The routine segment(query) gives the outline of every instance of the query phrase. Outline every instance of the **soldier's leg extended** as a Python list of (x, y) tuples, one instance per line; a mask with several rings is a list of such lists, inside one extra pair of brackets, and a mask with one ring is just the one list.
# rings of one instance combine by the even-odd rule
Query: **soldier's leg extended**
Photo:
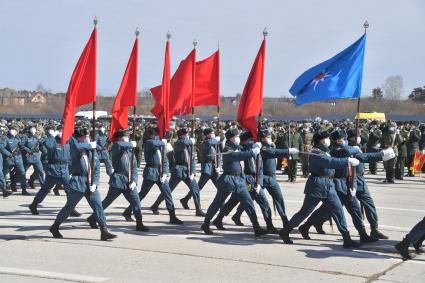
[(275, 182), (271, 183), (271, 185), (266, 187), (267, 190), (272, 197), (273, 201), (280, 216), (283, 224), (283, 228), (288, 226), (288, 219), (286, 215), (284, 201), (283, 195), (279, 185), (276, 180)]
[(47, 195), (56, 184), (60, 183), (60, 178), (54, 177), (50, 175), (46, 175), (45, 181), (44, 182), (39, 191), (38, 191), (29, 207), (32, 214), (37, 215), (38, 213), (37, 209), (37, 205), (41, 203), (45, 198)]
[[(140, 202), (144, 199), (151, 189), (155, 182), (144, 178), (142, 182), (141, 189), (138, 195), (139, 197)], [(130, 204), (124, 211), (122, 214), (126, 220), (127, 221), (133, 221), (133, 219), (131, 217), (132, 209)], [(157, 208), (154, 212), (154, 214), (158, 214)]]
[[(225, 216), (229, 215), (232, 210), (238, 205), (239, 201), (239, 199), (236, 194), (232, 193), (230, 198), (221, 207), (219, 213), (213, 223), (219, 230), (224, 230), (223, 226), (222, 221)], [(243, 226), (243, 224), (240, 220), (240, 215), (242, 214), (243, 210), (239, 213), (235, 214), (232, 218), (232, 219), (238, 227), (239, 226)]]
[(43, 186), (45, 177), (45, 175), (43, 167), (41, 161), (38, 161), (33, 164), (34, 172), (34, 173), (40, 184), (40, 187)]
[(192, 193), (196, 211), (196, 216), (205, 216), (201, 209), (200, 198), (198, 183), (194, 177), (191, 181), (190, 178), (185, 178), (187, 179), (183, 180), (190, 190), (191, 194)]
[(253, 226), (255, 235), (256, 237), (267, 234), (267, 231), (261, 228), (258, 222), (258, 219), (255, 210), (254, 204), (252, 199), (248, 191), (244, 188), (238, 188), (236, 192), (235, 192), (237, 196), (238, 197), (242, 207), (247, 214), (250, 219)]
[[(198, 183), (199, 191), (200, 192), (208, 181), (209, 180), (211, 179), (214, 183), (213, 177), (210, 175), (202, 172)], [(188, 202), (193, 195), (191, 190), (190, 190), (185, 197), (180, 200), (180, 201), (185, 209), (189, 209)]]
[(404, 173), (404, 169), (406, 161), (406, 158), (404, 157), (398, 157), (395, 166), (395, 174), (394, 174), (396, 179), (401, 180), (403, 179)]
[(395, 245), (395, 247), (399, 252), (402, 255), (403, 259), (411, 259), (411, 256), (409, 254), (409, 250), (408, 250), (410, 245), (413, 244), (418, 251), (419, 247), (418, 244), (422, 241), (425, 236), (425, 217), (413, 227), (402, 241)]
[(357, 192), (356, 196), (363, 206), (365, 213), (367, 219), (370, 225), (371, 229), (371, 238), (380, 239), (388, 239), (388, 237), (378, 230), (378, 217), (376, 208), (372, 197), (367, 187), (367, 186), (361, 191), (357, 191)]
[(15, 168), (17, 176), (17, 179), (19, 180), (21, 187), (23, 196), (24, 195), (29, 195), (26, 190), (27, 185), (26, 181), (25, 170), (22, 160), (18, 161), (20, 159), (17, 159), (15, 165), (16, 163)]
[[(169, 187), (171, 192), (175, 191), (174, 190), (177, 186), (182, 180), (174, 175), (175, 174), (171, 174), (171, 177), (169, 183)], [(152, 207), (158, 209), (159, 206), (164, 199), (164, 195), (161, 193), (157, 198)]]
[(215, 196), (207, 211), (204, 219), (204, 223), (202, 224), (201, 229), (207, 234), (213, 234), (213, 233), (210, 229), (209, 225), (211, 220), (220, 208), (227, 198), (229, 196), (230, 192), (227, 188), (218, 188)]
[[(104, 211), (122, 192), (121, 190), (110, 186), (106, 197), (105, 198), (102, 202), (102, 207)], [(87, 220), (93, 230), (98, 228), (96, 218), (94, 213), (87, 218)]]
[(116, 235), (109, 233), (106, 223), (106, 219), (102, 205), (101, 198), (100, 194), (98, 190), (93, 191), (95, 192), (87, 192), (86, 191), (85, 196), (93, 211), (96, 218), (97, 223), (98, 222), (100, 227), (101, 235), (100, 239), (103, 241), (109, 240), (117, 237), (116, 236)]
[(113, 172), (112, 164), (110, 159), (108, 158), (104, 159), (102, 159), (103, 164), (104, 162), (106, 172), (108, 176), (111, 176)]
[(296, 180), (297, 170), (297, 168), (298, 160), (289, 159), (289, 170), (288, 175), (289, 179), (291, 182)]

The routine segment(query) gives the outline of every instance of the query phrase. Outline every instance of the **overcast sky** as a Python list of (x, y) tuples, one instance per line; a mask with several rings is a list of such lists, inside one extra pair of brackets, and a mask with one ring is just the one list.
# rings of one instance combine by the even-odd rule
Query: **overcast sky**
[(0, 88), (35, 89), (39, 83), (56, 92), (66, 91), (72, 72), (92, 29), (92, 20), (95, 15), (99, 18), (98, 31), (98, 93), (116, 95), (133, 44), (135, 27), (141, 27), (139, 58), (139, 89), (156, 86), (162, 78), (166, 31), (171, 31), (171, 73), (175, 70), (181, 60), (191, 51), (194, 37), (198, 42), (198, 59), (203, 59), (216, 50), (219, 41), (221, 56), (221, 96), (230, 96), (242, 91), (254, 59), (260, 46), (263, 28), (268, 27), (265, 80), (265, 96), (289, 96), (289, 89), (295, 79), (308, 68), (334, 55), (357, 40), (363, 33), (363, 22), (367, 19), (370, 24), (367, 41), (363, 85), (363, 95), (370, 95), (372, 87), (381, 86), (388, 76), (401, 75), (404, 79), (404, 95), (407, 96), (414, 87), (425, 85), (425, 0), (292, 0), (259, 1), (241, 0), (122, 0), (118, 1), (60, 0), (0, 0)]

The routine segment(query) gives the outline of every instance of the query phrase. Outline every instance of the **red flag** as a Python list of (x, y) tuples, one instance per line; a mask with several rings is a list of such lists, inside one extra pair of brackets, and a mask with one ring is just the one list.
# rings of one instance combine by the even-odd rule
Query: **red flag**
[(74, 131), (75, 115), (75, 111), (77, 107), (96, 101), (96, 61), (97, 39), (97, 31), (95, 27), (82, 53), (74, 70), (68, 87), (63, 115), (63, 119), (64, 123), (61, 143), (64, 145), (68, 140)]
[(151, 89), (151, 91), (154, 97), (156, 102), (154, 106), (150, 111), (156, 116), (158, 120), (157, 124), (160, 131), (160, 137), (164, 138), (165, 133), (170, 130), (169, 123), (170, 119), (169, 118), (169, 112), (168, 107), (169, 109), (170, 87), (170, 64), (169, 45), (169, 41), (167, 41), (166, 46), (164, 67), (163, 74), (162, 85)]
[(203, 60), (196, 63), (196, 81), (194, 101), (194, 106), (220, 105), (220, 90), (219, 73), (220, 71), (219, 50), (207, 58)]
[(258, 133), (256, 119), (261, 113), (262, 109), (263, 86), (264, 80), (265, 53), (266, 47), (266, 42), (264, 38), (261, 46), (254, 63), (243, 91), (239, 105), (237, 119), (239, 123), (251, 133), (254, 138), (254, 140), (258, 141)]
[[(194, 80), (193, 76), (195, 63), (196, 52), (194, 48), (189, 55), (185, 59), (181, 61), (179, 66), (172, 78), (169, 94), (168, 107), (168, 116), (166, 122), (169, 131), (169, 124), (170, 118), (174, 115), (182, 115), (191, 113), (191, 108), (193, 101)], [(155, 106), (150, 110), (158, 119), (158, 123), (164, 108), (162, 102), (162, 93), (164, 88), (161, 85), (150, 89), (156, 101)]]
[(112, 118), (109, 136), (111, 140), (115, 140), (113, 138), (114, 133), (119, 129), (126, 129), (128, 126), (128, 106), (136, 106), (137, 90), (138, 61), (138, 40), (137, 36), (124, 74), (122, 81), (113, 105), (112, 112)]

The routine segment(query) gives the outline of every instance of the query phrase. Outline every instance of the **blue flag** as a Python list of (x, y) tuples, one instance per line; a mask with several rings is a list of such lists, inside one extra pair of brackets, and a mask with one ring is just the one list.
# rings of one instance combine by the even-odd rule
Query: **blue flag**
[(289, 91), (292, 95), (296, 97), (296, 104), (301, 105), (309, 102), (330, 100), (359, 98), (361, 94), (362, 79), (364, 60), (364, 54), (366, 39), (366, 33), (359, 40), (335, 56), (313, 67), (306, 71), (296, 79)]

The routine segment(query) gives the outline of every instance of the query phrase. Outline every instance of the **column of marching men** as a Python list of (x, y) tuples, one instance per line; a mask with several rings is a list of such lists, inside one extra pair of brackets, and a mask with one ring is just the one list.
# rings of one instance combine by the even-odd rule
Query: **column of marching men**
[[(375, 204), (365, 179), (365, 163), (369, 164), (370, 174), (377, 174), (377, 162), (383, 161), (386, 175), (384, 183), (393, 184), (394, 180), (415, 175), (410, 167), (416, 151), (425, 149), (425, 125), (414, 122), (396, 123), (390, 121), (380, 125), (376, 120), (362, 124), (358, 136), (351, 121), (333, 122), (317, 120), (289, 124), (264, 122), (259, 132), (259, 142), (255, 143), (251, 134), (240, 130), (234, 122), (223, 124), (200, 122), (195, 130), (196, 136), (191, 137), (188, 123), (173, 126), (166, 139), (159, 140), (159, 129), (152, 125), (138, 125), (136, 129), (136, 140), (130, 140), (130, 130), (120, 129), (114, 133), (112, 142), (108, 137), (106, 125), (99, 124), (95, 141), (90, 140), (90, 128), (87, 123), (77, 122), (73, 136), (61, 147), (62, 127), (54, 122), (31, 123), (16, 121), (0, 123), (0, 187), (5, 198), (17, 191), (16, 184), (20, 184), (22, 195), (28, 195), (28, 186), (34, 189), (36, 180), (41, 186), (28, 208), (33, 215), (39, 214), (38, 206), (52, 189), (64, 189), (66, 196), (66, 204), (59, 212), (49, 231), (56, 238), (63, 238), (59, 227), (69, 216), (78, 217), (82, 215), (74, 209), (84, 196), (94, 212), (86, 219), (92, 229), (100, 229), (100, 240), (109, 240), (117, 237), (108, 231), (104, 211), (121, 193), (131, 205), (122, 213), (126, 221), (133, 221), (132, 213), (136, 219), (136, 231), (146, 232), (150, 229), (143, 224), (141, 203), (154, 185), (158, 186), (161, 193), (150, 208), (154, 214), (159, 214), (159, 207), (164, 200), (170, 219), (170, 224), (183, 225), (183, 221), (177, 217), (172, 193), (179, 183), (183, 182), (190, 191), (179, 201), (184, 209), (189, 209), (189, 202), (192, 198), (196, 216), (205, 218), (200, 229), (207, 235), (213, 234), (211, 223), (219, 230), (225, 230), (223, 219), (236, 208), (235, 212), (231, 218), (236, 225), (242, 226), (241, 215), (245, 212), (250, 220), (256, 237), (268, 234), (278, 234), (285, 244), (292, 244), (291, 231), (297, 227), (303, 238), (310, 239), (309, 229), (313, 226), (319, 234), (324, 234), (323, 223), (332, 218), (342, 236), (344, 248), (353, 248), (388, 237), (378, 230), (378, 216)], [(287, 174), (289, 182), (296, 182), (298, 161), (301, 161), (302, 176), (307, 178), (304, 191), (305, 197), (300, 210), (290, 218), (286, 214), (283, 188), (279, 184), (277, 177), (283, 171)], [(405, 259), (411, 258), (407, 248), (411, 245), (420, 253), (425, 233), (425, 217), (395, 247)], [(205, 212), (201, 206), (201, 191), (210, 179), (217, 191), (213, 200)], [(100, 163), (105, 165), (109, 187), (106, 197), (102, 200), (99, 191)], [(351, 239), (342, 207), (347, 210), (360, 237), (360, 243)], [(268, 193), (283, 225), (273, 224), (271, 206), (268, 201)], [(259, 205), (266, 225), (265, 229), (260, 226), (254, 204), (254, 200)], [(196, 156), (201, 165), (201, 174), (198, 182), (196, 176)], [(362, 217), (362, 207), (371, 229), (368, 233)], [(138, 174), (143, 155), (145, 163), (142, 178)], [(31, 166), (34, 170), (27, 183), (26, 172)], [(409, 172), (404, 176), (405, 164)]]

